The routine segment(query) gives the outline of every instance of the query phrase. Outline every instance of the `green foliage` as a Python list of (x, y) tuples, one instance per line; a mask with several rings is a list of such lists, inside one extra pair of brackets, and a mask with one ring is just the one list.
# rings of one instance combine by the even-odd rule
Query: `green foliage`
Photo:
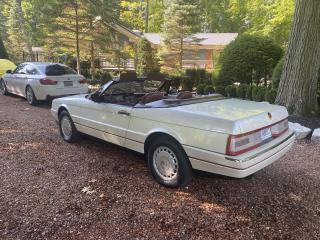
[(111, 80), (112, 80), (112, 75), (108, 72), (104, 70), (100, 69), (96, 71), (96, 79), (100, 82), (98, 83), (104, 84)]
[(267, 101), (272, 104), (274, 103), (277, 95), (277, 90), (275, 89), (268, 89), (265, 94), (265, 101)]
[(225, 88), (225, 92), (227, 96), (228, 97), (236, 97), (236, 93), (237, 87), (234, 85), (229, 85)]
[(202, 83), (200, 83), (197, 87), (196, 91), (198, 95), (203, 95), (205, 93), (205, 89), (206, 85)]
[(249, 86), (245, 84), (242, 84), (238, 86), (236, 90), (236, 96), (239, 98), (245, 99), (246, 97), (247, 90)]
[(213, 85), (206, 85), (204, 90), (205, 94), (211, 94), (215, 93), (215, 89)]
[(191, 42), (197, 43), (199, 40), (190, 39), (191, 34), (200, 30), (199, 23), (199, 5), (191, 1), (177, 0), (171, 0), (168, 4), (164, 16), (164, 22), (162, 31), (163, 33), (163, 40), (159, 54), (162, 64), (164, 69), (174, 69), (176, 68), (180, 70), (182, 69), (182, 58), (184, 54), (194, 54), (194, 52), (186, 49), (185, 45)]
[(254, 81), (257, 82), (263, 77), (267, 78), (268, 76), (272, 74), (273, 69), (282, 56), (283, 52), (281, 48), (270, 39), (265, 37), (244, 35), (239, 37), (225, 48), (221, 54), (219, 61), (221, 65), (220, 73), (216, 85), (221, 85), (230, 84), (237, 82), (249, 84)]
[(154, 51), (151, 46), (150, 42), (147, 39), (143, 38), (138, 42), (137, 47), (137, 73), (141, 75), (146, 75), (156, 70), (156, 67)]
[(211, 74), (207, 73), (205, 69), (197, 69), (191, 68), (193, 69), (186, 69), (185, 74), (190, 77), (194, 80), (194, 85), (198, 85), (202, 83), (207, 84), (211, 84)]
[(225, 88), (225, 86), (221, 85), (217, 85), (219, 86), (215, 86), (215, 89), (216, 93), (223, 95), (226, 95)]
[(2, 40), (1, 35), (0, 38), (0, 59), (9, 59), (9, 57), (5, 47)]
[(272, 77), (272, 86), (274, 89), (278, 89), (282, 73), (283, 69), (284, 62), (284, 58), (281, 58), (274, 69)]
[(250, 85), (249, 85), (247, 89), (245, 98), (249, 100), (253, 100), (252, 95), (254, 86)]
[(252, 91), (252, 100), (260, 102), (265, 100), (265, 95), (267, 91), (267, 88), (263, 86), (255, 86)]
[(181, 78), (181, 84), (182, 90), (187, 91), (192, 91), (193, 89), (194, 84), (194, 80), (188, 76), (186, 75), (182, 75)]

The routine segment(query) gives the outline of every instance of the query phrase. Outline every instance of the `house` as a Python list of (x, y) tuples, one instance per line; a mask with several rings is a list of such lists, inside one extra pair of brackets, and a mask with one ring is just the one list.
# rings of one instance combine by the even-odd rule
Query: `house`
[[(189, 39), (196, 39), (196, 41), (188, 41), (191, 43), (185, 45), (185, 50), (191, 50), (192, 54), (185, 53), (183, 57), (183, 68), (197, 68), (209, 70), (213, 70), (215, 65), (215, 61), (223, 49), (238, 36), (238, 33), (196, 33), (198, 34), (191, 35)], [(126, 38), (126, 42), (135, 46), (140, 39), (140, 38), (145, 37), (151, 44), (155, 49), (159, 49), (161, 45), (162, 39), (161, 33), (142, 33), (138, 31), (132, 30), (116, 23), (111, 26), (119, 33)], [(111, 64), (104, 60), (102, 66), (107, 69), (115, 68)], [(134, 68), (134, 60), (130, 59), (128, 62), (128, 66), (123, 66), (130, 69)]]

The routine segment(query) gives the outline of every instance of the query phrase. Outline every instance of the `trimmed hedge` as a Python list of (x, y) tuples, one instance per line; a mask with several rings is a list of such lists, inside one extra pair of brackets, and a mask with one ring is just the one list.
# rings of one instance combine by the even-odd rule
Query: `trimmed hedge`
[(236, 95), (237, 87), (234, 85), (230, 85), (226, 87), (225, 90), (227, 96), (230, 97), (236, 97)]
[(226, 95), (225, 88), (224, 86), (220, 85), (219, 86), (215, 86), (215, 89), (216, 93), (223, 95)]
[(277, 90), (275, 89), (268, 89), (265, 94), (265, 101), (267, 101), (271, 104), (273, 104), (275, 101), (277, 94)]
[(277, 89), (278, 89), (281, 77), (284, 64), (284, 58), (281, 58), (277, 64), (273, 72), (272, 79), (272, 88)]
[(247, 90), (249, 86), (245, 84), (242, 84), (238, 86), (236, 90), (236, 96), (239, 98), (245, 99), (246, 97)]
[(252, 100), (252, 91), (254, 87), (255, 86), (249, 85), (246, 92), (246, 99), (251, 100)]
[(203, 95), (205, 93), (205, 89), (206, 85), (204, 84), (200, 84), (197, 86), (197, 90), (196, 91), (198, 95)]
[(207, 85), (204, 90), (205, 94), (211, 94), (215, 93), (215, 90), (213, 85)]

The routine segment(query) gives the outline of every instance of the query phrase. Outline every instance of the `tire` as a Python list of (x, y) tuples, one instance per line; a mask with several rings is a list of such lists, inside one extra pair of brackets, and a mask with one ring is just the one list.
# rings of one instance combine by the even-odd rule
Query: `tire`
[(38, 102), (31, 87), (29, 86), (27, 86), (26, 91), (26, 99), (30, 105), (34, 106), (37, 105)]
[(75, 126), (68, 112), (64, 110), (59, 115), (59, 128), (61, 137), (65, 140), (63, 141), (65, 141), (70, 143), (75, 142), (80, 139), (80, 135)]
[(191, 180), (193, 176), (192, 168), (189, 159), (182, 147), (178, 142), (173, 139), (169, 137), (162, 136), (152, 143), (148, 149), (147, 156), (148, 166), (153, 176), (157, 182), (166, 187), (173, 188), (182, 187), (187, 185)]
[(0, 94), (4, 95), (8, 95), (8, 93), (5, 83), (3, 79), (0, 79)]

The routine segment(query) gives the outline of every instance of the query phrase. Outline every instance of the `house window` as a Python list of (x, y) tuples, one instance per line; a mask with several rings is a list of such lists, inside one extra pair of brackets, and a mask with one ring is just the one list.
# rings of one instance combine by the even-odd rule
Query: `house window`
[(199, 60), (206, 60), (206, 50), (204, 49), (200, 49), (198, 52), (198, 56)]

